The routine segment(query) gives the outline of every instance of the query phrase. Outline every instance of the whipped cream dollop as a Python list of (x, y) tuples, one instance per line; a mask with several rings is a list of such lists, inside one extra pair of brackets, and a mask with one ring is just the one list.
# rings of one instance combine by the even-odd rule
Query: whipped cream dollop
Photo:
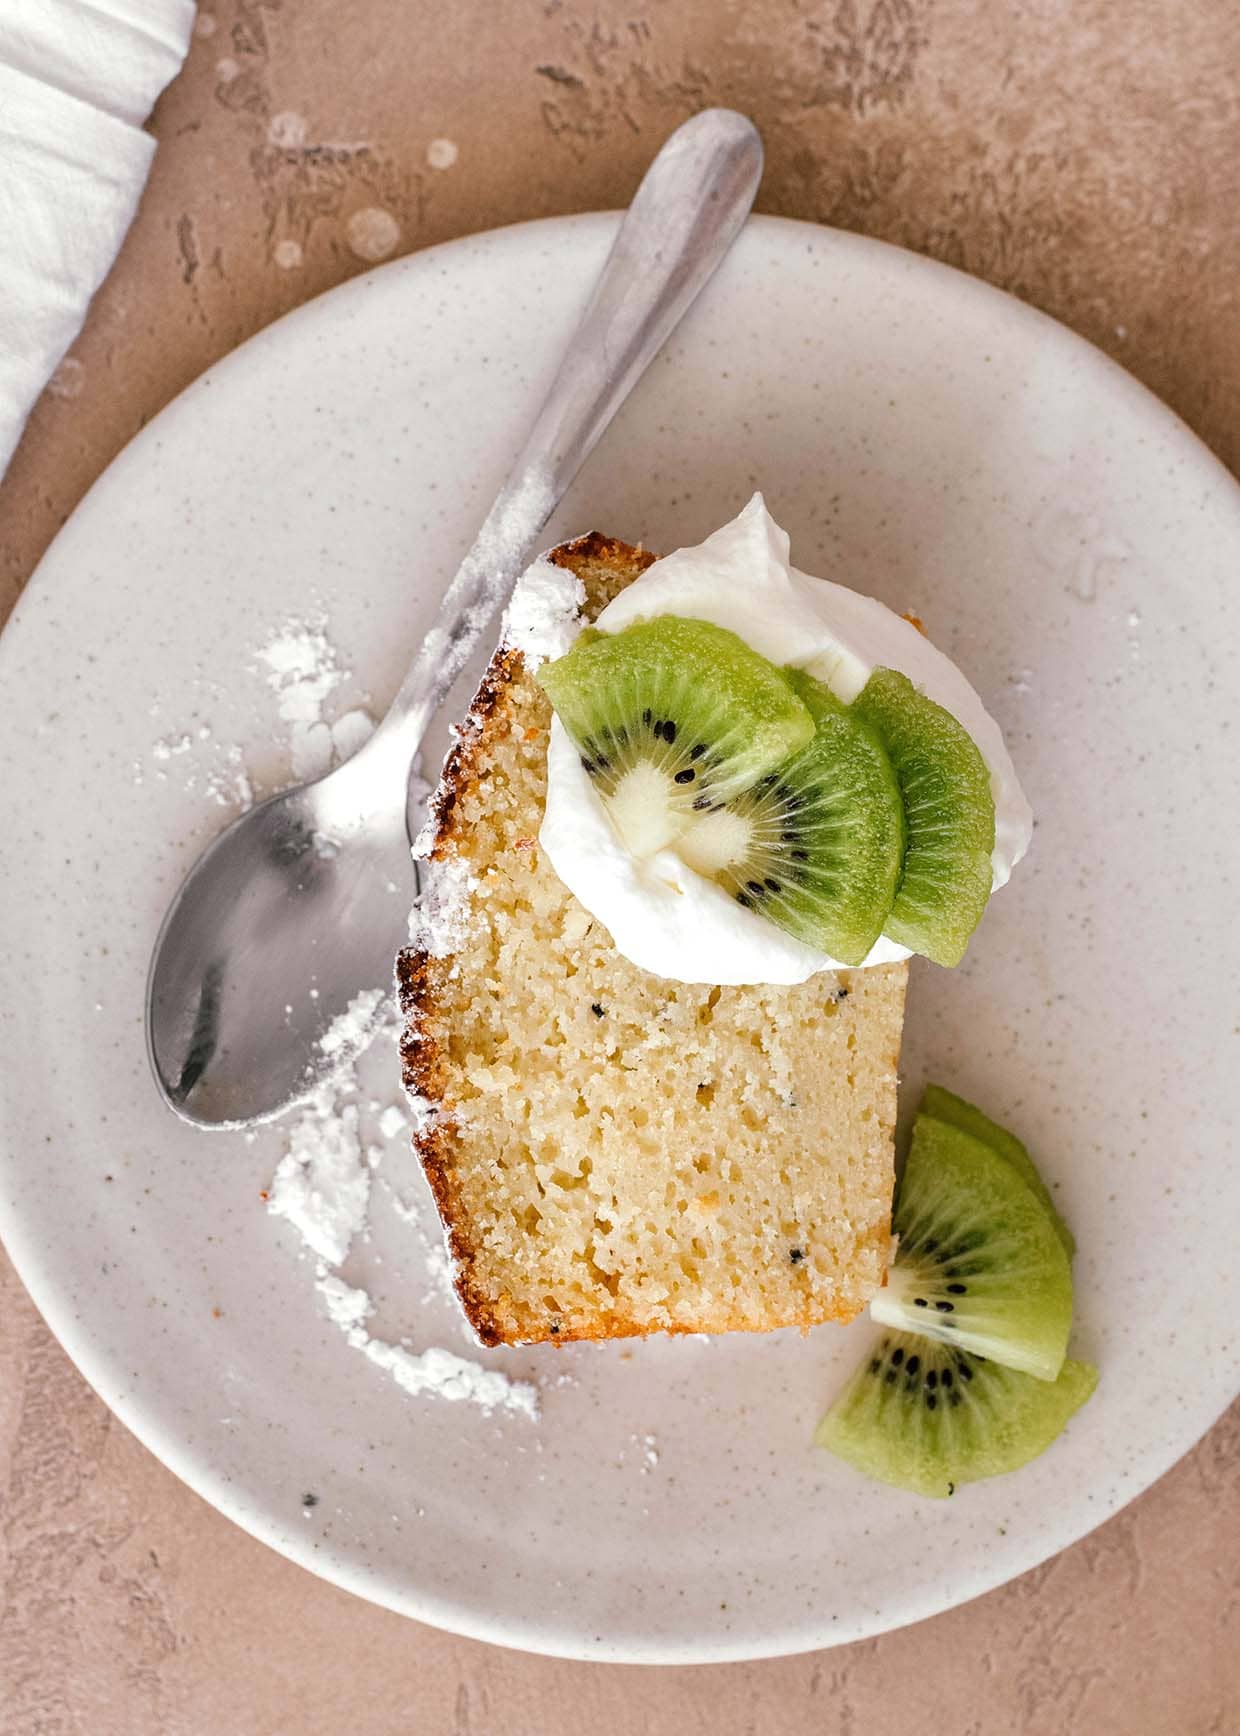
[[(1032, 815), (998, 727), (963, 674), (921, 631), (881, 603), (838, 584), (804, 574), (791, 565), (789, 540), (757, 493), (740, 514), (701, 543), (659, 559), (603, 609), (594, 625), (608, 634), (665, 614), (708, 621), (731, 631), (776, 665), (801, 667), (850, 704), (876, 667), (894, 668), (956, 717), (980, 749), (988, 767), (997, 816), (991, 887), (1002, 887), (1031, 842)], [(741, 904), (667, 848), (639, 861), (622, 843), (563, 725), (552, 722), (547, 764), (547, 801), (539, 840), (555, 871), (589, 912), (608, 929), (617, 948), (640, 968), (677, 981), (718, 984), (795, 984), (822, 970), (846, 968)], [(513, 612), (527, 661), (566, 649), (566, 618), (579, 599), (572, 576), (543, 561), (531, 568), (529, 607), (518, 587)], [(905, 959), (909, 951), (883, 936), (863, 962), (867, 966)], [(544, 650), (532, 617), (555, 627)]]

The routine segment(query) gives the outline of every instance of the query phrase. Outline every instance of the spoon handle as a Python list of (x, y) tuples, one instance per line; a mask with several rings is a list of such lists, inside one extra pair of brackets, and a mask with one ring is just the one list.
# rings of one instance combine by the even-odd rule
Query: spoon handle
[(763, 157), (760, 137), (750, 121), (734, 111), (710, 108), (674, 131), (649, 167), (626, 214), (590, 300), (524, 446), (470, 550), (445, 593), (435, 619), (379, 731), (375, 744), (410, 765), (430, 720), (497, 612), (506, 604), (545, 524), (620, 405), (725, 256), (749, 212), (761, 177)]

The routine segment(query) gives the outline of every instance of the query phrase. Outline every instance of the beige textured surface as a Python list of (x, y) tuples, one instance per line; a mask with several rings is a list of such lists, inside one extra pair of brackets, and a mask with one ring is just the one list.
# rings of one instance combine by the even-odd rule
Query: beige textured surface
[[(139, 221), (78, 345), (39, 408), (0, 495), (0, 621), (65, 515), (127, 438), (205, 365), (284, 310), (364, 267), (368, 253), (405, 251), (497, 222), (623, 202), (658, 138), (693, 108), (719, 100), (747, 108), (764, 128), (770, 160), (761, 208), (840, 224), (933, 253), (1017, 292), (1103, 345), (1169, 401), (1234, 469), (1240, 461), (1240, 236), (1233, 193), (1240, 150), (1240, 14), (1224, 0), (1037, 0), (980, 7), (972, 0), (545, 0), (527, 5), (488, 0), (220, 0), (202, 16), (188, 68), (155, 117), (162, 148)], [(4, 1736), (251, 1736), (410, 1731), (462, 1736), (567, 1736), (567, 1732), (879, 1736), (915, 1728), (951, 1736), (1238, 1736), (1240, 1722), (1240, 1408), (1157, 1487), (1093, 1537), (1007, 1589), (919, 1627), (819, 1657), (724, 1669), (645, 1671), (548, 1663), (441, 1636), (347, 1598), (269, 1553), (201, 1504), (114, 1423), (64, 1359), (6, 1268), (0, 1296), (0, 1724)]]

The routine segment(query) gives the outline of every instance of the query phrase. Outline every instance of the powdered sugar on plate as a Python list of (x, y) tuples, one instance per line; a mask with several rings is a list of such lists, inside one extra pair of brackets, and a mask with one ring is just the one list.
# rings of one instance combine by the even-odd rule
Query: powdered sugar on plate
[(254, 794), (249, 772), (239, 745), (233, 744), (223, 750), (223, 764), (208, 774), (205, 786), (208, 795), (222, 806), (235, 807), (240, 813), (253, 805)]
[(364, 1227), (370, 1191), (370, 1170), (363, 1162), (358, 1130), (358, 1108), (354, 1103), (337, 1106), (329, 1086), (318, 1094), (292, 1127), (286, 1152), (279, 1164), (269, 1188), (268, 1211), (293, 1223), (307, 1247), (328, 1265), (339, 1265), (346, 1257), (353, 1238)]
[(512, 1380), (508, 1376), (436, 1346), (416, 1355), (401, 1347), (369, 1337), (364, 1347), (368, 1359), (390, 1374), (403, 1389), (413, 1395), (432, 1393), (450, 1401), (469, 1401), (489, 1412), (501, 1407), (536, 1422), (540, 1413), (537, 1392), (532, 1383)]
[[(363, 1101), (357, 1067), (378, 1036), (394, 1046), (398, 1023), (394, 1000), (382, 988), (359, 991), (317, 1041), (331, 1074), (315, 1095), (292, 1113), (283, 1151), (266, 1194), (268, 1212), (294, 1227), (313, 1265), (314, 1283), (328, 1316), (354, 1348), (410, 1395), (437, 1397), (535, 1420), (539, 1413), (537, 1387), (437, 1344), (419, 1350), (405, 1338), (393, 1343), (368, 1331), (375, 1305), (367, 1289), (344, 1280), (339, 1271), (361, 1243), (372, 1240), (368, 1218), (375, 1196), (375, 1172), (389, 1149), (401, 1145), (411, 1162), (410, 1134), (433, 1110), (423, 1099), (382, 1106), (382, 1099)], [(263, 674), (275, 697), (278, 718), (286, 727), (292, 774), (299, 781), (319, 776), (358, 751), (376, 727), (367, 710), (357, 707), (330, 721), (327, 710), (348, 675), (322, 619), (287, 620), (254, 652), (254, 668)], [(187, 792), (201, 791), (223, 804), (249, 807), (254, 797), (242, 748), (217, 742), (208, 723), (164, 735), (152, 745), (150, 763), (134, 765), (135, 782), (177, 774)], [(400, 1183), (408, 1199), (387, 1179), (377, 1183), (396, 1223), (412, 1228), (423, 1249), (429, 1286), (421, 1291), (422, 1304), (450, 1305), (464, 1339), (470, 1338), (453, 1290), (453, 1268), (433, 1212), (411, 1203), (422, 1185), (415, 1174)], [(423, 920), (429, 949), (452, 950), (463, 931), (474, 882), (461, 862), (423, 864)], [(395, 1079), (399, 1064), (391, 1053), (385, 1077)], [(368, 1265), (383, 1265), (377, 1249), (370, 1250)], [(204, 751), (216, 762), (204, 767)]]
[(375, 1310), (367, 1291), (349, 1285), (333, 1273), (318, 1278), (317, 1285), (329, 1318), (344, 1332), (350, 1345), (362, 1351), (373, 1364), (388, 1373), (402, 1389), (414, 1396), (430, 1393), (453, 1402), (470, 1401), (486, 1411), (505, 1409), (537, 1421), (539, 1410), (537, 1392), (531, 1383), (512, 1380), (498, 1372), (437, 1346), (418, 1353), (370, 1336), (365, 1324)]
[[(396, 1033), (395, 1009), (391, 999), (377, 989), (360, 992), (319, 1041), (329, 1054), (340, 1057), (340, 1067), (297, 1116), (268, 1192), (268, 1211), (292, 1224), (315, 1259), (315, 1285), (331, 1321), (342, 1331), (348, 1343), (411, 1395), (471, 1403), (489, 1413), (500, 1409), (535, 1421), (539, 1413), (538, 1391), (532, 1382), (518, 1380), (437, 1345), (417, 1351), (406, 1340), (396, 1344), (370, 1334), (367, 1323), (376, 1311), (369, 1292), (338, 1274), (359, 1237), (366, 1236), (373, 1172), (383, 1157), (383, 1145), (369, 1147), (363, 1139), (357, 1062), (378, 1035)], [(399, 1216), (415, 1227), (424, 1243), (431, 1286), (423, 1301), (452, 1295), (452, 1267), (441, 1241), (424, 1233), (418, 1212), (404, 1205), (394, 1188), (383, 1186)], [(375, 1126), (384, 1144), (410, 1136), (410, 1114), (394, 1103), (376, 1114)]]
[[(213, 740), (213, 731), (203, 724), (192, 735), (186, 732), (157, 739), (151, 746), (150, 759), (153, 764), (153, 780), (163, 782), (175, 775), (187, 794), (201, 790), (215, 803), (241, 811), (252, 805), (254, 798), (250, 777), (241, 748), (235, 744), (225, 746)], [(146, 783), (150, 769), (144, 761), (135, 761), (133, 767), (133, 781), (137, 786)], [(204, 767), (204, 757), (215, 762)]]
[(152, 758), (158, 763), (166, 763), (178, 756), (190, 751), (193, 746), (193, 739), (188, 732), (183, 732), (179, 735), (161, 738), (154, 743), (151, 750)]
[(318, 1049), (326, 1057), (347, 1066), (349, 1058), (359, 1056), (374, 1038), (385, 1019), (386, 997), (381, 989), (361, 990), (352, 998), (344, 1012), (336, 1016), (318, 1039)]
[(328, 1318), (347, 1335), (360, 1332), (363, 1342), (367, 1335), (363, 1324), (374, 1312), (373, 1304), (367, 1292), (363, 1289), (349, 1285), (337, 1275), (328, 1273), (317, 1277), (316, 1287), (325, 1304)]
[[(301, 782), (317, 778), (351, 758), (373, 734), (377, 723), (364, 706), (355, 706), (334, 719), (328, 716), (332, 699), (348, 674), (326, 630), (325, 617), (287, 621), (253, 652), (252, 668), (262, 674), (275, 697), (279, 721), (285, 725), (293, 781)], [(150, 776), (165, 781), (174, 773), (188, 794), (201, 790), (219, 805), (243, 811), (253, 804), (255, 797), (251, 772), (240, 745), (215, 742), (210, 725), (202, 724), (195, 730), (172, 733), (153, 741), (149, 755), (153, 766), (141, 761), (134, 763), (134, 782), (141, 785)]]
[(374, 722), (366, 711), (357, 707), (330, 724), (323, 713), (326, 703), (347, 674), (322, 620), (286, 622), (256, 653), (257, 665), (263, 669), (276, 698), (280, 718), (288, 727), (293, 776), (298, 782), (318, 778), (355, 752), (373, 732)]
[(393, 1104), (382, 1110), (378, 1118), (378, 1129), (384, 1140), (392, 1140), (398, 1138), (409, 1126), (408, 1117), (399, 1105)]
[(288, 725), (293, 774), (300, 781), (319, 776), (329, 769), (332, 755), (331, 732), (323, 717), (323, 705), (344, 676), (334, 647), (322, 627), (290, 622), (255, 653), (277, 698), (279, 717)]

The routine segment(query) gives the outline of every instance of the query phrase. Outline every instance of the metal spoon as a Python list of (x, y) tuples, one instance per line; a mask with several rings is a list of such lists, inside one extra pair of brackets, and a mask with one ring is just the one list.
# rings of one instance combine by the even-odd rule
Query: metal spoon
[(202, 855), (169, 907), (155, 946), (147, 989), (147, 1045), (158, 1086), (175, 1112), (200, 1126), (219, 1127), (266, 1119), (311, 1092), (362, 1034), (361, 1021), (345, 1016), (358, 993), (389, 982), (415, 890), (406, 807), (410, 767), (430, 720), (510, 592), (548, 518), (621, 403), (724, 257), (751, 208), (762, 171), (762, 144), (753, 124), (736, 112), (713, 108), (673, 132), (643, 179), (524, 448), (440, 605), (439, 613), (387, 715), (368, 743), (347, 763), (315, 782), (278, 794), (238, 818)]

